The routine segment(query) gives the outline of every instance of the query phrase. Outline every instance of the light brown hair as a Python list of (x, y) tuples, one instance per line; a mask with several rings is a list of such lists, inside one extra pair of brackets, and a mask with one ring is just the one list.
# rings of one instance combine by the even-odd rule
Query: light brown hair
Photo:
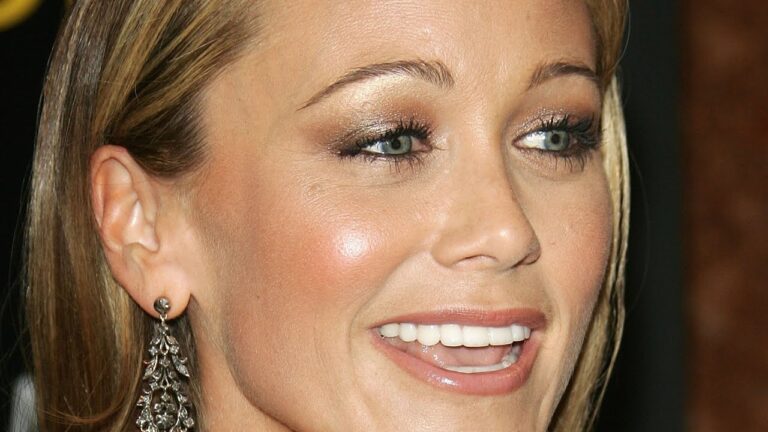
[(610, 256), (605, 278), (572, 379), (561, 401), (552, 424), (552, 430), (566, 432), (592, 429), (617, 355), (622, 334), (625, 314), (624, 302), (625, 263), (629, 230), (630, 192), (629, 165), (623, 112), (616, 73), (624, 40), (624, 28), (628, 5), (627, 0), (586, 0), (591, 13), (598, 51), (598, 73), (605, 85), (602, 116), (603, 134), (601, 149), (611, 197), (613, 230)]
[[(204, 152), (198, 120), (199, 92), (228, 64), (234, 61), (256, 29), (248, 1), (170, 0), (137, 0), (123, 1), (77, 0), (58, 36), (45, 84), (31, 186), (26, 237), (27, 319), (30, 333), (40, 430), (123, 430), (133, 422), (133, 411), (138, 393), (143, 354), (151, 323), (112, 277), (103, 256), (89, 200), (89, 157), (98, 146), (111, 142), (124, 146), (147, 171), (156, 176), (179, 176), (200, 165)], [(193, 351), (193, 342), (186, 319), (179, 320), (181, 342)]]
[[(57, 39), (45, 85), (31, 185), (26, 233), (26, 311), (30, 334), (40, 430), (123, 430), (132, 428), (135, 403), (139, 390), (142, 361), (151, 321), (113, 279), (102, 253), (89, 200), (89, 157), (98, 146), (108, 143), (124, 146), (138, 163), (153, 176), (182, 177), (204, 163), (205, 147), (200, 129), (199, 97), (209, 82), (239, 55), (259, 33), (257, 15), (252, 1), (182, 0), (127, 0), (123, 1), (77, 0)], [(610, 265), (578, 365), (553, 422), (553, 429), (565, 431), (582, 430), (592, 423), (618, 346), (623, 318), (623, 271), (628, 221), (628, 182), (626, 148), (620, 102), (614, 72), (621, 44), (626, 4), (621, 0), (587, 0), (594, 22), (599, 56), (598, 67), (606, 88), (604, 106), (604, 159), (614, 206), (614, 231)], [(194, 366), (194, 341), (185, 317), (178, 320), (179, 338)], [(199, 388), (193, 383), (193, 400), (199, 404)]]

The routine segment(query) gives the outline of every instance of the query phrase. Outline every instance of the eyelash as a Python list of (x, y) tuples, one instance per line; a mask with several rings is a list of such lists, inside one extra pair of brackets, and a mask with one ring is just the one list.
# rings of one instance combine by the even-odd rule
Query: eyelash
[(542, 156), (552, 158), (557, 169), (557, 162), (564, 161), (568, 166), (569, 170), (573, 170), (577, 164), (582, 171), (592, 154), (592, 150), (596, 149), (601, 141), (601, 129), (592, 116), (575, 120), (572, 115), (561, 116), (552, 115), (548, 118), (538, 120), (539, 126), (534, 130), (526, 132), (519, 137), (516, 142), (535, 133), (559, 131), (567, 134), (572, 141), (569, 147), (562, 151), (555, 151), (522, 147), (520, 151), (535, 153)]
[[(399, 169), (402, 163), (406, 163), (411, 167), (422, 164), (425, 156), (434, 148), (429, 144), (429, 139), (432, 134), (431, 128), (426, 124), (412, 118), (408, 120), (400, 120), (397, 125), (385, 131), (359, 138), (351, 145), (340, 150), (338, 154), (342, 159), (362, 158), (366, 162), (384, 161), (391, 163), (394, 167)], [(557, 116), (553, 115), (547, 118), (539, 119), (537, 127), (520, 135), (515, 142), (535, 133), (559, 131), (567, 134), (573, 141), (566, 150), (558, 151), (519, 147), (520, 151), (535, 153), (542, 156), (551, 158), (556, 163), (563, 160), (571, 170), (578, 164), (582, 170), (592, 153), (591, 151), (599, 146), (601, 139), (601, 132), (595, 121), (594, 117), (590, 117), (574, 120), (571, 115)], [(379, 142), (393, 140), (401, 136), (408, 136), (415, 139), (423, 146), (427, 146), (426, 150), (411, 151), (403, 154), (388, 154), (368, 152), (364, 150)]]
[[(407, 163), (411, 166), (421, 164), (425, 155), (433, 148), (429, 144), (429, 139), (432, 133), (431, 129), (427, 124), (412, 118), (408, 120), (400, 120), (397, 125), (387, 130), (371, 135), (365, 136), (355, 141), (353, 145), (342, 149), (338, 155), (343, 158), (361, 158), (368, 162), (383, 161), (390, 162), (397, 168), (403, 163)], [(379, 142), (393, 140), (401, 136), (408, 136), (415, 139), (423, 146), (427, 146), (427, 150), (418, 150), (400, 154), (387, 154), (368, 152), (364, 150)]]

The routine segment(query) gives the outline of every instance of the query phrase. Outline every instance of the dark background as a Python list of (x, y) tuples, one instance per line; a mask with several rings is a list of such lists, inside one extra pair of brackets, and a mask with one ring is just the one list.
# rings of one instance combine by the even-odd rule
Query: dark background
[[(684, 162), (696, 152), (697, 132), (680, 121), (696, 112), (687, 106), (699, 90), (689, 80), (688, 69), (695, 68), (697, 58), (709, 55), (696, 50), (699, 22), (690, 11), (709, 8), (715, 17), (720, 6), (766, 11), (759, 1), (742, 3), (713, 0), (645, 0), (632, 2), (628, 41), (621, 71), (632, 162), (632, 213), (626, 302), (628, 311), (625, 336), (614, 375), (609, 386), (597, 431), (716, 431), (734, 422), (718, 412), (718, 403), (699, 402), (716, 399), (717, 389), (708, 390), (694, 384), (718, 371), (706, 370), (691, 374), (698, 359), (691, 356), (691, 347), (703, 346), (696, 330), (696, 305), (691, 305), (688, 294), (696, 293), (695, 278), (688, 275), (695, 272), (696, 256), (685, 210), (696, 205), (687, 198), (696, 174)], [(24, 369), (21, 353), (24, 343), (19, 307), (19, 260), (24, 183), (28, 179), (40, 90), (47, 58), (64, 6), (64, 1), (46, 0), (32, 15), (8, 30), (0, 32), (0, 182), (2, 189), (0, 219), (0, 326), (0, 430), (7, 424), (9, 381)], [(737, 430), (764, 430), (765, 414), (756, 412)], [(744, 383), (764, 396), (768, 393), (768, 380)], [(760, 209), (765, 200), (762, 194), (756, 195), (758, 213), (767, 217)], [(757, 42), (754, 50), (761, 56), (766, 42)], [(762, 68), (763, 80), (768, 79), (768, 72)], [(722, 367), (735, 373), (731, 364)]]
[(683, 358), (684, 354), (681, 255), (681, 199), (679, 105), (680, 55), (678, 1), (664, 0), (631, 1), (626, 53), (622, 60), (621, 74), (631, 165), (632, 190), (626, 295), (627, 318), (624, 337), (615, 372), (608, 388), (599, 423), (598, 431), (680, 431), (684, 429), (684, 387)]
[(43, 79), (48, 57), (65, 5), (65, 1), (45, 0), (33, 14), (14, 26), (0, 31), (0, 296), (0, 430), (6, 430), (8, 423), (10, 383), (25, 368), (20, 348), (24, 347), (20, 308), (19, 257), (22, 241), (23, 219), (23, 191), (29, 176), (36, 126), (36, 117)]

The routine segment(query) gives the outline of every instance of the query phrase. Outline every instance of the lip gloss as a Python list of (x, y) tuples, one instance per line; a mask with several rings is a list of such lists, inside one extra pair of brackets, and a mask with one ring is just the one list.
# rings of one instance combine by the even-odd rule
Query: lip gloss
[[(537, 355), (540, 342), (539, 331), (545, 326), (545, 318), (541, 312), (531, 309), (514, 309), (498, 311), (461, 310), (455, 310), (409, 314), (390, 319), (373, 328), (371, 332), (374, 346), (398, 366), (413, 377), (441, 389), (469, 395), (498, 395), (512, 392), (524, 385), (531, 371)], [(531, 337), (522, 343), (520, 355), (515, 363), (503, 369), (488, 372), (464, 373), (447, 370), (402, 351), (386, 341), (379, 334), (377, 329), (380, 325), (392, 322), (422, 324), (454, 324), (494, 327), (518, 324), (531, 328)]]

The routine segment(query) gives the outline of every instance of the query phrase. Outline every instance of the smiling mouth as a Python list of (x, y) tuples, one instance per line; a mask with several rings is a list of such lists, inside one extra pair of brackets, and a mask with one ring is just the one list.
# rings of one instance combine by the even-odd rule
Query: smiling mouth
[(490, 311), (463, 307), (407, 314), (381, 322), (369, 328), (373, 346), (403, 371), (416, 379), (436, 388), (466, 395), (493, 396), (511, 393), (524, 386), (533, 370), (539, 348), (544, 339), (547, 317), (537, 309), (521, 308)]
[(378, 328), (378, 333), (387, 343), (400, 351), (423, 361), (443, 370), (467, 374), (489, 373), (506, 369), (517, 363), (523, 349), (523, 345), (530, 337), (532, 332), (529, 327), (519, 324), (495, 327), (464, 325), (450, 323), (440, 324), (388, 323)]

